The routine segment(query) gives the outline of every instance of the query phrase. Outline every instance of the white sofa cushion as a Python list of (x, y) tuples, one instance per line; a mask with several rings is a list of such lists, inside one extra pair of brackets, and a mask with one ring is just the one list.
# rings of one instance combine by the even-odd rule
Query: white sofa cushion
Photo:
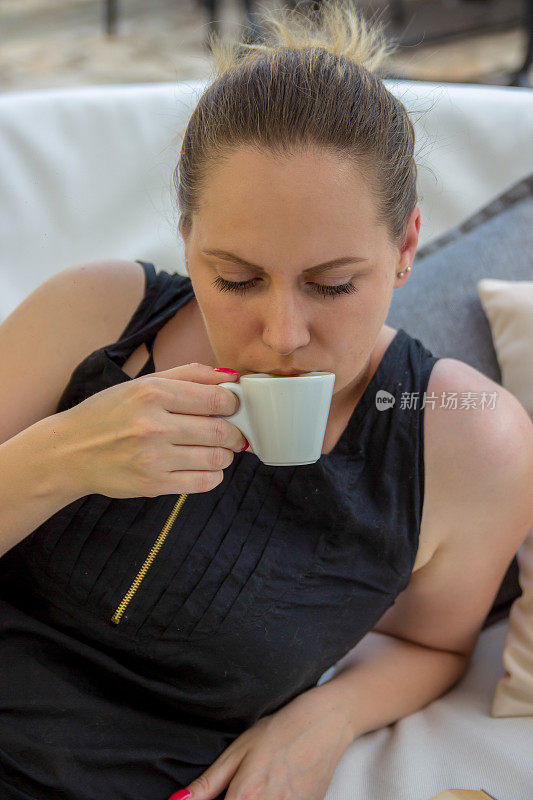
[(490, 718), (490, 708), (495, 685), (502, 673), (502, 654), (508, 620), (502, 620), (482, 632), (467, 670), (457, 685), (421, 710), (390, 725), (357, 738), (347, 749), (336, 770), (325, 800), (427, 800), (445, 789), (482, 789), (498, 800), (531, 800), (533, 781), (532, 745), (533, 737), (533, 717)]
[[(208, 82), (194, 81), (187, 83), (173, 83), (86, 87), (0, 94), (0, 242), (0, 322), (42, 281), (67, 265), (92, 258), (111, 257), (149, 260), (160, 268), (185, 274), (182, 243), (177, 231), (178, 213), (172, 178), (188, 119)], [(420, 245), (460, 222), (523, 175), (533, 162), (533, 92), (518, 88), (386, 81), (386, 86), (402, 100), (410, 112), (417, 134), (416, 153), (420, 164), (418, 181), (422, 219)]]
[[(171, 178), (187, 122), (205, 83), (193, 82), (65, 89), (0, 95), (0, 123), (1, 195), (0, 321), (46, 278), (71, 263), (98, 257), (140, 258), (156, 263), (157, 268), (185, 273), (182, 244), (176, 230), (178, 215)], [(499, 800), (531, 800), (533, 719), (529, 718), (490, 719), (489, 713), (494, 687), (500, 675), (504, 637), (508, 626), (507, 618), (482, 632), (469, 668), (457, 686), (419, 712), (354, 741), (340, 762), (326, 800), (425, 800), (448, 788), (484, 788)], [(533, 93), (523, 89), (448, 85), (387, 81), (387, 85), (410, 109), (416, 130), (423, 245), (469, 216), (522, 177), (533, 162)]]

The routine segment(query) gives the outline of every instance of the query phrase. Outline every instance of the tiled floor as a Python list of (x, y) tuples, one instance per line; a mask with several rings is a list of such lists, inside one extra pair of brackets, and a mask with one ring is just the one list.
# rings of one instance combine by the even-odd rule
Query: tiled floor
[[(119, 21), (116, 35), (106, 35), (104, 20), (105, 0), (0, 0), (0, 92), (80, 85), (172, 81), (209, 78), (211, 71), (211, 56), (203, 43), (209, 27), (207, 13), (199, 0), (119, 0)], [(525, 50), (525, 33), (520, 27), (504, 29), (469, 37), (403, 47), (389, 60), (388, 72), (398, 77), (426, 80), (507, 84), (512, 73), (522, 64)], [(245, 17), (239, 0), (219, 0), (222, 33), (233, 35), (243, 30)], [(433, 0), (452, 12), (459, 15), (463, 6), (456, 0)], [(388, 5), (362, 0), (362, 4), (374, 10)], [(277, 5), (282, 0), (261, 0), (266, 7)], [(533, 81), (533, 68), (529, 74)]]

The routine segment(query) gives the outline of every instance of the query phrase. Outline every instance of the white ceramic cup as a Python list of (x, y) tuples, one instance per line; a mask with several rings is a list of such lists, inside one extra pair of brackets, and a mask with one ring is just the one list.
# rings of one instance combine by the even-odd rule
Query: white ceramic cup
[(238, 396), (240, 403), (238, 410), (232, 415), (221, 417), (228, 420), (240, 430), (251, 445), (254, 453), (264, 464), (274, 466), (287, 466), (311, 464), (320, 459), (331, 403), (335, 379), (335, 373), (316, 371), (288, 377), (274, 376), (264, 373), (242, 374), (238, 383), (226, 382), (218, 385), (231, 390)]

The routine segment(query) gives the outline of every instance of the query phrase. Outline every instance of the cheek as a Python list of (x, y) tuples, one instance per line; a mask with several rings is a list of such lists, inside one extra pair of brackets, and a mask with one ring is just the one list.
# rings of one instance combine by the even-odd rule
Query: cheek
[(247, 341), (256, 336), (258, 331), (257, 320), (248, 312), (244, 309), (242, 304), (232, 298), (221, 300), (211, 300), (204, 309), (205, 314), (204, 319), (211, 334), (216, 337), (218, 341), (231, 345), (237, 341), (241, 346), (245, 346)]
[(209, 281), (203, 281), (196, 295), (204, 317), (211, 327), (218, 327), (220, 323), (236, 316), (239, 312), (238, 303), (235, 302), (236, 298), (230, 294), (224, 293), (219, 291), (214, 287), (210, 286)]
[(221, 291), (212, 285), (207, 281), (202, 287), (202, 295), (201, 302), (206, 314), (209, 315), (213, 323), (218, 319), (228, 321), (230, 317), (233, 319), (242, 315), (243, 307), (243, 298), (234, 292)]

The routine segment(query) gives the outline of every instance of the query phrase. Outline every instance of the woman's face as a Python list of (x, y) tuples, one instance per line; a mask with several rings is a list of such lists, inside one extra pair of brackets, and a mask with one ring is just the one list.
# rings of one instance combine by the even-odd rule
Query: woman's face
[[(350, 385), (367, 366), (375, 342), (387, 315), (393, 289), (406, 280), (397, 278), (396, 273), (413, 262), (421, 216), (418, 207), (412, 214), (405, 248), (400, 250), (391, 244), (385, 228), (377, 223), (374, 202), (365, 179), (341, 159), (322, 150), (282, 159), (245, 148), (234, 153), (210, 175), (199, 212), (193, 218), (191, 229), (184, 238), (189, 274), (217, 364), (245, 373), (287, 371), (330, 371), (336, 374), (335, 393)], [(341, 258), (345, 262), (319, 272), (310, 268)], [(235, 291), (224, 282), (248, 284)], [(345, 284), (347, 288), (338, 294), (329, 294)]]

